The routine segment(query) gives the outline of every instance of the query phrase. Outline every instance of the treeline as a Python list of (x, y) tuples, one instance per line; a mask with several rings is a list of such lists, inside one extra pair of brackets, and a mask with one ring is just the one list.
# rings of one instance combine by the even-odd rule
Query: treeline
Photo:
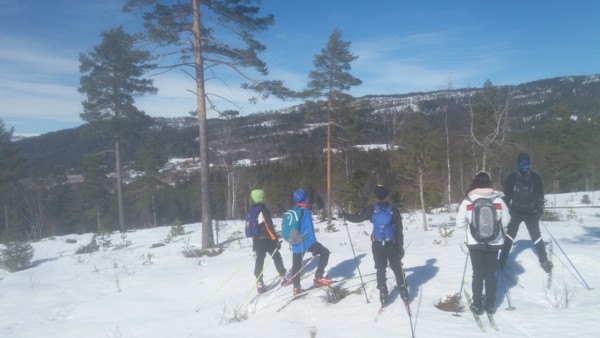
[[(572, 100), (558, 99), (543, 109), (535, 111), (529, 106), (517, 105), (515, 88), (496, 87), (489, 82), (469, 98), (439, 95), (433, 100), (421, 100), (415, 108), (390, 106), (374, 110), (352, 98), (335, 110), (332, 137), (332, 200), (334, 205), (354, 212), (373, 200), (372, 189), (377, 184), (386, 184), (391, 192), (390, 198), (405, 211), (448, 207), (460, 201), (474, 174), (479, 170), (489, 170), (498, 190), (502, 190), (503, 179), (514, 169), (517, 153), (524, 151), (531, 154), (534, 170), (542, 175), (547, 192), (591, 191), (600, 177), (600, 145), (598, 96), (582, 95), (585, 109), (574, 105)], [(2, 236), (15, 236), (36, 240), (47, 236), (71, 233), (102, 232), (118, 230), (113, 155), (104, 151), (111, 148), (111, 140), (81, 128), (52, 133), (14, 143), (9, 141), (13, 130), (5, 130), (3, 122), (0, 131), (0, 192)], [(241, 219), (249, 206), (249, 192), (256, 187), (266, 190), (267, 203), (275, 215), (279, 215), (291, 205), (291, 192), (298, 188), (306, 189), (316, 213), (324, 210), (326, 197), (325, 116), (322, 103), (310, 102), (289, 114), (273, 113), (209, 120), (211, 210), (215, 220)], [(196, 222), (201, 220), (200, 178), (198, 172), (168, 170), (163, 167), (168, 158), (197, 158), (197, 125), (173, 126), (164, 121), (154, 122), (140, 136), (122, 146), (124, 163), (129, 176), (123, 188), (123, 194), (127, 229)], [(70, 182), (76, 174), (81, 174), (82, 182)], [(383, 146), (367, 148), (375, 144)]]

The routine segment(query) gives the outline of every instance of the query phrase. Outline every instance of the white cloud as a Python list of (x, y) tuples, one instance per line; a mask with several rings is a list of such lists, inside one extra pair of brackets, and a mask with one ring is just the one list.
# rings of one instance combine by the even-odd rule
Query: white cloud
[(486, 42), (478, 45), (457, 37), (456, 31), (440, 31), (415, 34), (405, 37), (383, 36), (379, 38), (352, 42), (351, 51), (360, 57), (352, 65), (351, 73), (362, 80), (363, 84), (352, 89), (351, 93), (356, 96), (371, 94), (382, 94), (405, 93), (417, 91), (428, 91), (446, 88), (450, 77), (455, 88), (473, 85), (479, 85), (490, 76), (491, 69), (496, 72), (506, 68), (505, 58), (510, 52), (506, 43), (501, 41)]

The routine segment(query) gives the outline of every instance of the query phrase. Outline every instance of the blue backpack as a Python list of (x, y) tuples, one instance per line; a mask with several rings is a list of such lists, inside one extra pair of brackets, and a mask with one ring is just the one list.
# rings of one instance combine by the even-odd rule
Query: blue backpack
[(384, 211), (377, 202), (374, 206), (375, 211), (371, 219), (373, 226), (373, 235), (375, 240), (380, 241), (393, 241), (395, 238), (395, 226), (392, 222), (393, 216), (393, 206), (390, 204)]
[(261, 205), (256, 205), (251, 208), (248, 212), (246, 216), (245, 227), (245, 236), (251, 238), (255, 238), (259, 237), (261, 233), (260, 226), (258, 222), (258, 215), (261, 210)]
[(301, 233), (301, 221), (303, 214), (303, 209), (299, 207), (294, 207), (289, 210), (283, 214), (282, 219), (282, 238), (291, 244), (294, 245), (298, 244), (302, 242), (303, 237)]

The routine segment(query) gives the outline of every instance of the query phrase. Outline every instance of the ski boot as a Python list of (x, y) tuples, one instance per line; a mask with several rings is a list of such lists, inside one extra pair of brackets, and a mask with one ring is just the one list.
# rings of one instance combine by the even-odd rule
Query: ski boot
[(379, 289), (380, 294), (379, 297), (380, 301), (382, 306), (386, 306), (388, 304), (389, 300), (389, 294), (387, 288), (384, 287)]
[(280, 285), (283, 286), (281, 287), (290, 285), (291, 281), (290, 277), (289, 279), (285, 274), (282, 274), (280, 277)]
[(490, 305), (486, 305), (485, 309), (486, 313), (491, 315), (495, 314), (495, 313), (497, 309), (494, 303)]
[(332, 282), (332, 280), (328, 278), (322, 277), (315, 277), (313, 282), (316, 287), (329, 286)]
[(265, 284), (264, 283), (262, 279), (260, 279), (257, 283), (256, 285), (257, 291), (260, 294), (265, 292), (266, 290)]
[(294, 285), (293, 290), (293, 295), (294, 297), (298, 296), (301, 292), (301, 287), (298, 285)]
[(474, 303), (473, 302), (470, 306), (470, 310), (476, 315), (478, 316), (482, 314), (483, 314), (484, 310), (482, 306), (479, 306)]
[(553, 263), (549, 261), (544, 261), (546, 262), (541, 262), (541, 266), (543, 270), (547, 273), (551, 273), (553, 267)]
[(408, 303), (409, 301), (409, 293), (406, 287), (404, 286), (398, 286), (400, 295), (400, 297), (403, 301), (404, 303)]

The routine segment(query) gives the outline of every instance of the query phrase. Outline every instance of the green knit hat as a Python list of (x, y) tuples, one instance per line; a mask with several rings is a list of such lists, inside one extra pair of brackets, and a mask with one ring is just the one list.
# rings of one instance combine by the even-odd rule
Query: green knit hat
[(262, 203), (264, 200), (265, 193), (262, 189), (251, 190), (251, 198), (254, 203)]

